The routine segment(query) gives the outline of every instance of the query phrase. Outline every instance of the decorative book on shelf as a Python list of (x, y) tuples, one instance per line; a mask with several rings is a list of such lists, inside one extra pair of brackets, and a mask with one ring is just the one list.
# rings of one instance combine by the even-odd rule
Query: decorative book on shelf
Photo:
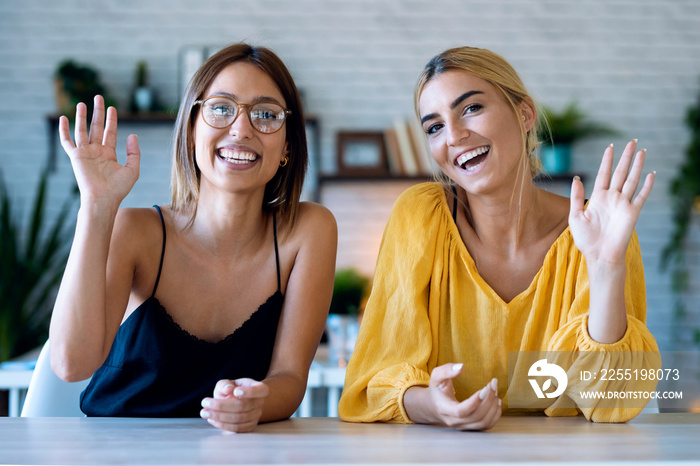
[(394, 125), (386, 130), (384, 136), (386, 143), (390, 174), (398, 176), (428, 176), (438, 170), (431, 157), (426, 137), (420, 124), (414, 119), (405, 120), (400, 118), (395, 120)]

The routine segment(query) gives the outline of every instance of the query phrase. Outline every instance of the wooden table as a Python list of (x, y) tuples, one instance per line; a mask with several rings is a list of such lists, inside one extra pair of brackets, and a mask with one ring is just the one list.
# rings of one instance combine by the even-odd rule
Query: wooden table
[(593, 424), (582, 418), (505, 417), (489, 432), (460, 432), (436, 426), (344, 423), (336, 418), (299, 418), (261, 425), (252, 434), (230, 434), (218, 430), (199, 419), (86, 418), (0, 418), (0, 464), (225, 464), (327, 464), (358, 463), (391, 464), (412, 463), (434, 464), (515, 462), (538, 464), (644, 462), (648, 464), (663, 464), (669, 461), (685, 461), (691, 464), (700, 464), (700, 414), (643, 414), (628, 424)]

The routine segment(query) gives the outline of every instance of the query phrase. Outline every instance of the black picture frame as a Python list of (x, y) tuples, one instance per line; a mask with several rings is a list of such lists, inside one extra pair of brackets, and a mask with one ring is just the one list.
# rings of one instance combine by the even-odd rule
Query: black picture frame
[(338, 132), (337, 137), (337, 171), (339, 176), (386, 176), (390, 174), (384, 135), (384, 132)]

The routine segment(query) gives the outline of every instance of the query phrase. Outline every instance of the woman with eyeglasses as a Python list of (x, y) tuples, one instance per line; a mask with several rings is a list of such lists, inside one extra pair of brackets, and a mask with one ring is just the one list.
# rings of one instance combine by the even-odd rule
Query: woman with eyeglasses
[(299, 201), (307, 165), (307, 148), (300, 97), (291, 76), (281, 60), (270, 49), (235, 43), (212, 56), (193, 76), (181, 104), (175, 130), (171, 205), (151, 208), (118, 209), (138, 178), (140, 153), (136, 135), (127, 137), (125, 166), (116, 157), (117, 115), (115, 108), (104, 109), (103, 98), (95, 97), (93, 118), (88, 132), (85, 103), (77, 104), (74, 142), (70, 137), (68, 119), (62, 116), (59, 123), (60, 141), (70, 158), (80, 191), (81, 201), (73, 245), (55, 305), (50, 329), (51, 365), (63, 380), (75, 381), (93, 377), (81, 398), (81, 409), (89, 416), (201, 417), (220, 429), (237, 432), (252, 431), (258, 423), (286, 418), (294, 413), (304, 396), (308, 371), (324, 328), (332, 292), (337, 242), (336, 222), (327, 208)]
[[(656, 368), (659, 362), (657, 344), (645, 325), (646, 309), (643, 267), (634, 225), (655, 181), (651, 173), (640, 183), (646, 151), (636, 151), (636, 140), (627, 144), (614, 171), (612, 144), (605, 151), (590, 199), (585, 206), (583, 182), (574, 178), (569, 199), (544, 191), (532, 183), (541, 166), (535, 154), (540, 113), (514, 69), (500, 55), (481, 49), (462, 47), (445, 51), (428, 62), (415, 90), (415, 106), (434, 159), (443, 173), (443, 183), (425, 183), (409, 189), (396, 202), (385, 232), (355, 351), (349, 363), (338, 412), (343, 420), (358, 422), (385, 422), (441, 424), (465, 431), (492, 428), (503, 412), (536, 412), (554, 416), (585, 415), (587, 419), (603, 422), (628, 421), (642, 410), (648, 399), (584, 401), (580, 392), (606, 390), (617, 368), (633, 369)], [(656, 382), (625, 379), (619, 385), (653, 391)], [(522, 363), (529, 352), (543, 352), (542, 360)], [(597, 380), (584, 381), (579, 375), (584, 369), (598, 376)], [(512, 375), (521, 377), (519, 386), (509, 379), (509, 364), (514, 362)], [(530, 396), (536, 383), (543, 396)], [(553, 368), (563, 359), (566, 363), (559, 373)], [(554, 383), (547, 374), (561, 376)]]

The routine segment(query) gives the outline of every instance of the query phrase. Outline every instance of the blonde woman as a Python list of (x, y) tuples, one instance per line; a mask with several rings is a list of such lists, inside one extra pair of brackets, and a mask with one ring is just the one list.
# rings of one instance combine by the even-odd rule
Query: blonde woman
[[(538, 114), (536, 105), (512, 67), (499, 55), (486, 50), (464, 47), (445, 51), (428, 62), (415, 91), (416, 110), (429, 142), (431, 154), (450, 183), (427, 183), (411, 188), (398, 199), (388, 223), (377, 264), (372, 292), (366, 308), (357, 345), (349, 364), (339, 412), (344, 421), (437, 423), (463, 430), (491, 429), (508, 406), (508, 351), (600, 351), (603, 356), (619, 351), (659, 351), (645, 324), (646, 310), (643, 266), (634, 227), (653, 184), (654, 174), (648, 174), (636, 196), (646, 151), (636, 151), (636, 140), (627, 144), (613, 172), (613, 146), (606, 148), (590, 200), (585, 208), (582, 181), (573, 180), (570, 200), (537, 188), (532, 181), (540, 166), (536, 157)], [(561, 409), (564, 396), (539, 411), (551, 415), (583, 415), (594, 421), (627, 421), (644, 407), (601, 408), (588, 406)]]
[(270, 49), (235, 43), (214, 55), (195, 73), (183, 99), (176, 123), (171, 206), (119, 210), (119, 206), (138, 178), (140, 154), (135, 134), (128, 137), (126, 165), (119, 164), (115, 153), (117, 117), (114, 107), (104, 111), (103, 98), (96, 96), (94, 115), (88, 133), (85, 104), (77, 105), (75, 142), (70, 137), (67, 117), (60, 120), (61, 143), (70, 158), (80, 189), (81, 201), (74, 241), (52, 318), (50, 333), (52, 368), (62, 378), (71, 382), (93, 377), (81, 400), (81, 409), (90, 416), (202, 417), (218, 428), (238, 432), (252, 431), (258, 423), (286, 418), (296, 410), (303, 398), (308, 371), (324, 327), (332, 292), (337, 239), (335, 220), (330, 212), (319, 205), (299, 202), (307, 161), (304, 121), (298, 92), (286, 67)]

